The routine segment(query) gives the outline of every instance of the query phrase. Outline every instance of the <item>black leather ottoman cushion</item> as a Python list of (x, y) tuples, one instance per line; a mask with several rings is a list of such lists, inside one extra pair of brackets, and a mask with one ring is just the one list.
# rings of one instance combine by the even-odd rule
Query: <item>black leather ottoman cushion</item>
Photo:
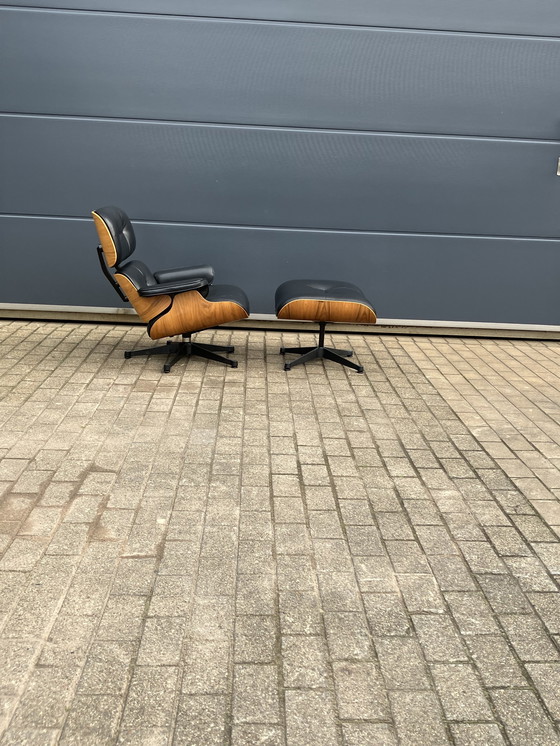
[(296, 279), (285, 282), (277, 288), (275, 296), (276, 315), (280, 318), (332, 322), (361, 323), (375, 323), (377, 318), (374, 308), (357, 286), (351, 283), (341, 281)]

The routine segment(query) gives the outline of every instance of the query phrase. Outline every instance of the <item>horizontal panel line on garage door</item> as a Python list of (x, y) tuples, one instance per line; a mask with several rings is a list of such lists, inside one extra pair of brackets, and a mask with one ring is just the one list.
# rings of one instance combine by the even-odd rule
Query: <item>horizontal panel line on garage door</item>
[(319, 28), (360, 29), (392, 32), (441, 34), (443, 35), (476, 36), (524, 39), (560, 39), (557, 35), (506, 33), (449, 29), (397, 26), (380, 26), (369, 24), (334, 23), (309, 21), (300, 20), (296, 21), (252, 18), (240, 18), (228, 16), (183, 15), (171, 13), (152, 13), (128, 11), (92, 10), (61, 8), (50, 8), (35, 6), (16, 6), (0, 4), (0, 9), (22, 12), (106, 16), (117, 16), (153, 19), (161, 18), (191, 21), (253, 24), (303, 27), (308, 26)]
[(49, 120), (122, 123), (126, 123), (169, 126), (200, 127), (243, 130), (294, 132), (299, 133), (334, 134), (364, 136), (377, 136), (422, 139), (490, 141), (549, 144), (560, 145), (560, 139), (531, 138), (445, 133), (447, 134), (418, 132), (327, 128), (275, 125), (171, 120), (123, 118), (117, 117), (99, 117), (72, 115), (57, 115), (37, 113), (0, 112), (0, 118), (44, 119)]
[[(137, 225), (178, 226), (214, 229), (273, 232), (322, 234), (337, 235), (394, 236), (402, 236), (434, 238), (456, 238), (492, 240), (500, 241), (509, 240), (518, 240), (554, 243), (560, 244), (560, 238), (556, 237), (475, 234), (465, 233), (447, 233), (400, 231), (387, 231), (315, 228), (291, 226), (266, 226), (242, 224), (214, 223), (207, 223), (183, 221), (155, 220), (145, 220), (133, 218), (133, 223)], [(0, 218), (7, 218), (31, 220), (70, 221), (89, 222), (90, 218), (79, 216), (15, 213), (0, 213)]]
[(7, 213), (87, 216), (93, 207), (112, 202), (145, 219), (209, 223), (426, 233), (560, 237), (558, 206), (560, 180), (556, 175), (559, 148), (557, 143), (361, 134), (214, 127), (11, 117), (0, 119), (0, 137), (11, 146), (0, 150), (0, 170), (10, 175), (10, 189), (4, 192), (2, 210)]

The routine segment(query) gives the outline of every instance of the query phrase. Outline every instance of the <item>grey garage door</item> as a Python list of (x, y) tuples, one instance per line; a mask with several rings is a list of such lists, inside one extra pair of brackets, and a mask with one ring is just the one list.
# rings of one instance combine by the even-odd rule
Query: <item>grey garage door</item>
[(560, 148), (560, 13), (557, 0), (344, 0), (57, 0), (55, 9), (45, 1), (14, 2), (0, 4), (2, 69), (0, 137), (2, 264), (0, 302), (113, 307), (118, 300), (96, 267), (96, 239), (89, 211), (104, 204), (120, 204), (136, 222), (140, 258), (157, 267), (211, 262), (219, 280), (244, 286), (257, 313), (272, 313), (274, 288), (292, 277), (336, 277), (359, 283), (384, 318), (560, 325), (560, 179), (556, 174)]

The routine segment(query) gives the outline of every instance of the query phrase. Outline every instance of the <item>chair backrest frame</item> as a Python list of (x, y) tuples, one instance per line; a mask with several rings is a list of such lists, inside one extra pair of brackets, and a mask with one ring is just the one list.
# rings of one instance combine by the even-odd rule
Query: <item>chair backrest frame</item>
[(103, 273), (109, 281), (122, 300), (125, 302), (129, 302), (129, 300), (118, 283), (113, 276), (110, 271), (105, 258), (105, 253), (101, 245), (98, 245), (97, 250), (100, 263)]

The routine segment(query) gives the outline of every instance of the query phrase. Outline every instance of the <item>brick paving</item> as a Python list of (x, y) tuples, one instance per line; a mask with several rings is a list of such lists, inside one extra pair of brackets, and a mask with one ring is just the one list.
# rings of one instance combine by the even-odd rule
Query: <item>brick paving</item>
[(283, 372), (279, 344), (304, 344), (307, 335), (221, 330), (200, 335), (201, 340), (236, 344), (237, 370), (194, 359), (163, 376), (160, 358), (123, 360), (122, 350), (147, 343), (140, 327), (0, 321), (0, 703), (1, 745), (86, 744), (224, 746), (430, 746), (559, 745), (560, 693), (560, 343), (552, 342), (377, 336), (336, 337), (337, 346), (352, 346), (365, 369), (364, 376), (321, 361)]

